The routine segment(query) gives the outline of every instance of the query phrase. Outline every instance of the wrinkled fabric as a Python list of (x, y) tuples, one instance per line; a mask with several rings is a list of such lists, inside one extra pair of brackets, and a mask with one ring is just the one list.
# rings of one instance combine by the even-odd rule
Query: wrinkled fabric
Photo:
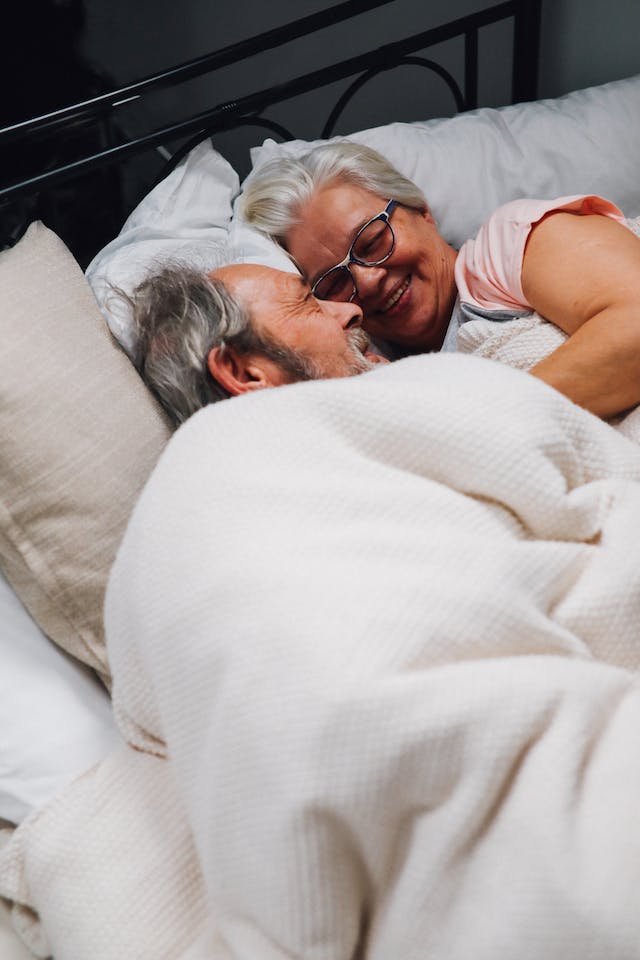
[(640, 853), (637, 668), (640, 660), (640, 448), (536, 379), (486, 360), (454, 354), (403, 360), (358, 378), (290, 386), (207, 408), (176, 432), (139, 502), (112, 573), (105, 615), (117, 716), (131, 743), (165, 742), (204, 876), (208, 915), (231, 958), (309, 960), (462, 958), (636, 958), (640, 950)]

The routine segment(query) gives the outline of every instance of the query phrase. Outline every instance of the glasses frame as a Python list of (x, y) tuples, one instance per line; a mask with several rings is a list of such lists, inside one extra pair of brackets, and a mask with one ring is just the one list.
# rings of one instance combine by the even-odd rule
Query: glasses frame
[[(318, 297), (317, 288), (328, 275), (340, 270), (345, 270), (351, 279), (353, 289), (350, 297), (346, 300), (340, 302), (352, 302), (358, 294), (356, 281), (350, 268), (351, 263), (366, 267), (378, 266), (390, 258), (395, 248), (395, 234), (390, 221), (391, 214), (400, 203), (396, 199), (390, 199), (382, 212), (368, 220), (357, 232), (347, 254), (344, 259), (327, 270), (315, 281), (311, 289), (313, 295), (320, 299), (331, 299)], [(353, 251), (364, 231), (368, 229), (371, 225), (381, 219), (391, 232), (391, 247), (385, 256), (375, 261), (368, 261), (357, 258)]]

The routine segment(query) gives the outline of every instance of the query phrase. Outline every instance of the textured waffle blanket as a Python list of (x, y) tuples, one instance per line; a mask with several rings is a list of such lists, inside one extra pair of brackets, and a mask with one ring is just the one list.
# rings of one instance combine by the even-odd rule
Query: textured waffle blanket
[(107, 602), (107, 621), (116, 710), (129, 740), (145, 750), (166, 744), (205, 880), (208, 911), (227, 956), (244, 960), (396, 960), (636, 958), (640, 955), (640, 757), (637, 745), (640, 708), (640, 448), (529, 375), (481, 359), (456, 355), (407, 359), (356, 379), (292, 386), (202, 411), (174, 436), (138, 505), (114, 569)]
[(15, 920), (37, 955), (64, 960), (514, 960), (636, 960), (640, 954), (640, 685), (640, 447), (525, 373), (473, 357), (450, 355), (408, 359), (351, 380), (300, 384), (217, 405), (198, 414), (173, 437), (135, 511), (112, 575), (106, 611), (115, 708), (127, 744), (15, 830), (0, 855), (0, 892), (15, 901)]

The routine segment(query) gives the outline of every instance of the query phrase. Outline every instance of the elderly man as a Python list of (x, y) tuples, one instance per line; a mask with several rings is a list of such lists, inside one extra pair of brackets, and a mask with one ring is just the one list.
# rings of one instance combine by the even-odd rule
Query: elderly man
[(299, 276), (256, 264), (236, 264), (220, 267), (207, 274), (180, 266), (168, 266), (139, 285), (130, 300), (137, 330), (136, 367), (176, 424), (180, 424), (204, 405), (253, 390), (305, 380), (349, 376), (365, 372), (383, 359), (367, 350), (369, 339), (361, 328), (362, 311), (356, 304), (317, 300), (304, 280)]

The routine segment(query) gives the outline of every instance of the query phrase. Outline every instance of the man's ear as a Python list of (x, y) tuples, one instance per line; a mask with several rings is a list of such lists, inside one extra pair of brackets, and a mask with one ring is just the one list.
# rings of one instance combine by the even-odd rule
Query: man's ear
[(209, 353), (207, 362), (209, 371), (214, 379), (232, 396), (237, 396), (250, 391), (278, 385), (284, 382), (277, 366), (273, 362), (257, 354), (243, 354), (227, 346), (215, 346)]

